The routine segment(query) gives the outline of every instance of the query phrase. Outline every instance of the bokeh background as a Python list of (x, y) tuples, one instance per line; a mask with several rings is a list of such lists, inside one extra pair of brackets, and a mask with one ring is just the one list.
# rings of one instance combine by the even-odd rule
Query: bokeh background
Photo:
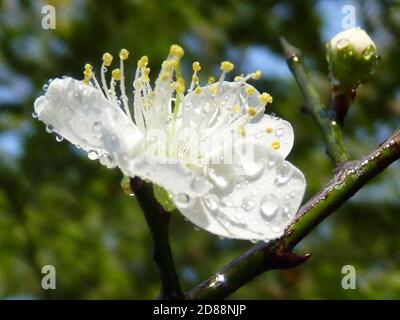
[[(330, 88), (324, 50), (326, 41), (342, 30), (342, 7), (349, 4), (356, 8), (357, 25), (367, 29), (379, 48), (382, 61), (372, 81), (359, 89), (357, 101), (350, 110), (345, 128), (345, 139), (352, 156), (356, 158), (367, 153), (400, 125), (400, 1), (249, 1), (227, 0), (216, 1), (194, 0), (96, 0), (23, 1), (5, 0), (0, 4), (0, 298), (79, 298), (145, 299), (154, 298), (159, 292), (159, 277), (151, 256), (151, 238), (136, 199), (125, 195), (120, 187), (120, 171), (106, 169), (66, 142), (57, 143), (55, 136), (46, 132), (43, 124), (31, 117), (34, 99), (43, 93), (42, 87), (49, 79), (65, 75), (81, 78), (83, 65), (88, 62), (100, 68), (102, 53), (106, 51), (116, 54), (122, 46), (128, 48), (131, 54), (127, 68), (133, 72), (136, 58), (147, 53), (154, 76), (172, 43), (178, 43), (185, 47), (184, 72), (189, 77), (191, 63), (198, 59), (202, 64), (201, 78), (204, 82), (209, 75), (218, 75), (219, 61), (227, 59), (234, 61), (238, 74), (261, 69), (265, 76), (255, 84), (258, 89), (270, 92), (275, 101), (268, 111), (289, 120), (294, 125), (296, 141), (289, 160), (304, 172), (308, 181), (306, 199), (319, 190), (332, 174), (332, 165), (324, 153), (322, 138), (315, 124), (300, 111), (303, 99), (287, 67), (277, 37), (283, 36), (302, 49), (316, 85), (325, 103), (330, 102)], [(301, 252), (311, 251), (314, 255), (307, 263), (296, 269), (266, 273), (236, 292), (231, 298), (261, 299), (302, 298), (324, 299), (335, 298), (353, 299), (400, 298), (400, 166), (397, 162), (361, 191), (309, 236), (297, 249)], [(209, 276), (252, 245), (243, 241), (224, 240), (202, 231), (197, 231), (178, 214), (173, 214), (170, 239), (183, 288), (187, 290)], [(55, 265), (57, 272), (57, 290), (44, 291), (41, 287), (41, 267), (47, 264)], [(341, 268), (349, 263), (357, 270), (357, 290), (343, 290), (341, 286)], [(56, 30), (43, 30), (41, 9), (44, 4), (54, 4), (57, 13)]]

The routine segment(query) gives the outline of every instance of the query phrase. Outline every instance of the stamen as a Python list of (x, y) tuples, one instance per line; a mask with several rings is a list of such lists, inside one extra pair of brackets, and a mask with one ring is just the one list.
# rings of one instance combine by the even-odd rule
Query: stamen
[(199, 62), (198, 63), (197, 61), (192, 64), (193, 73), (192, 77), (192, 81), (189, 89), (188, 92), (189, 94), (197, 85), (198, 87), (199, 81), (199, 77), (197, 75), (197, 71), (198, 73), (201, 69), (201, 66)]
[(262, 74), (261, 70), (257, 70), (252, 74), (252, 78), (255, 80), (259, 80), (262, 76)]
[(120, 54), (119, 52), (120, 62), (120, 82), (121, 98), (125, 112), (126, 113), (128, 117), (132, 119), (130, 111), (128, 104), (128, 99), (126, 95), (125, 89), (125, 85), (124, 66), (123, 61), (127, 59), (129, 55), (129, 51), (125, 49), (121, 49)]
[(215, 77), (211, 76), (208, 78), (208, 84), (211, 84), (215, 82), (216, 81)]
[(265, 93), (262, 93), (259, 97), (260, 101), (265, 104), (271, 103), (273, 102), (273, 98), (270, 94), (263, 92)]
[(184, 49), (180, 46), (176, 44), (173, 44), (170, 48), (170, 54), (178, 59), (182, 58), (184, 54)]
[(93, 75), (92, 66), (90, 64), (86, 64), (84, 68), (84, 73), (83, 71), (84, 77), (84, 78), (83, 82), (88, 85), (89, 85), (91, 78), (92, 80)]
[(245, 90), (248, 95), (253, 95), (256, 91), (254, 87), (247, 87), (249, 88), (245, 88), (247, 89)]
[(253, 107), (249, 107), (247, 111), (248, 115), (251, 117), (255, 116), (257, 113), (257, 108)]
[(113, 56), (109, 53), (107, 52), (103, 54), (102, 58), (104, 65), (104, 66), (109, 67), (111, 65), (113, 58)]

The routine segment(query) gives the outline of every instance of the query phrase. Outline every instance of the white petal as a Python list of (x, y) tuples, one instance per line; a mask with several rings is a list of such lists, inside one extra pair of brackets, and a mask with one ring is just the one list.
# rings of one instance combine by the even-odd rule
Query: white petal
[[(236, 135), (235, 140), (243, 138), (250, 143), (260, 143), (272, 148), (272, 143), (279, 143), (279, 147), (274, 149), (285, 158), (289, 153), (293, 145), (294, 137), (292, 126), (286, 121), (279, 118), (264, 114), (264, 105), (260, 100), (260, 94), (250, 85), (238, 82), (225, 82), (217, 83), (204, 87), (202, 93), (199, 94), (193, 91), (186, 95), (182, 103), (182, 113), (178, 122), (178, 131), (182, 132), (184, 137), (186, 131), (190, 132), (189, 136), (208, 137), (214, 141), (220, 140), (222, 142), (226, 140), (225, 133), (232, 132)], [(251, 117), (248, 113), (249, 108), (255, 108), (259, 111), (255, 116)], [(238, 130), (242, 126), (247, 133), (241, 138)], [(255, 93), (249, 95), (245, 90), (251, 88), (253, 88)], [(212, 90), (218, 89), (217, 93), (212, 93), (216, 91)]]
[(51, 82), (45, 95), (38, 98), (35, 102), (34, 107), (39, 119), (45, 123), (53, 131), (62, 136), (72, 143), (88, 152), (95, 152), (99, 155), (107, 155), (109, 150), (105, 147), (102, 137), (105, 129), (112, 135), (114, 140), (122, 139), (126, 134), (131, 137), (131, 147), (137, 146), (143, 138), (135, 126), (126, 116), (119, 107), (112, 104), (104, 97), (101, 91), (74, 79), (70, 78), (56, 79)]
[(214, 178), (209, 180), (215, 187), (202, 197), (194, 199), (190, 202), (182, 203), (179, 199), (175, 199), (175, 203), (180, 211), (192, 222), (199, 227), (222, 237), (240, 239), (268, 241), (280, 237), (293, 219), (302, 201), (306, 185), (304, 175), (290, 163), (284, 160), (280, 154), (266, 147), (260, 146), (255, 146), (256, 156), (253, 164), (246, 166), (248, 160), (245, 155), (239, 165), (221, 165), (212, 167)]
[(52, 128), (52, 130), (72, 143), (88, 152), (91, 159), (99, 159), (102, 164), (110, 168), (119, 167), (126, 176), (139, 176), (178, 194), (184, 194), (192, 198), (203, 194), (212, 187), (206, 180), (202, 183), (196, 180), (196, 174), (180, 161), (170, 162), (165, 158), (153, 156), (146, 153), (144, 143), (144, 136), (118, 106), (105, 99), (101, 91), (72, 78), (56, 79), (51, 82), (45, 96), (39, 97), (35, 102), (35, 110), (39, 119)]

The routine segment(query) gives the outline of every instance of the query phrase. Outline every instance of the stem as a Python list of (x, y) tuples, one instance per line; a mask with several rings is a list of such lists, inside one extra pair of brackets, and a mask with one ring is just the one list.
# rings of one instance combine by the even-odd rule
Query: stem
[(178, 276), (176, 272), (169, 240), (169, 231), (170, 213), (166, 212), (154, 197), (153, 190), (151, 184), (143, 182), (141, 179), (136, 177), (137, 178), (131, 178), (130, 182), (131, 188), (135, 195), (142, 209), (151, 233), (154, 245), (154, 249), (153, 258), (159, 270), (161, 281), (161, 291), (158, 299), (169, 299), (174, 300), (183, 299), (184, 296), (180, 286)]
[(326, 151), (336, 165), (343, 163), (350, 158), (343, 142), (342, 131), (334, 117), (321, 101), (319, 96), (303, 63), (301, 51), (282, 38), (281, 39), (281, 44), (287, 58), (287, 63), (299, 86), (305, 102), (304, 109), (314, 120), (318, 125), (324, 137), (326, 144)]
[[(187, 293), (186, 299), (223, 299), (227, 297), (249, 281), (267, 270), (289, 268), (305, 262), (309, 256), (298, 257), (290, 251), (323, 220), (341, 206), (368, 182), (392, 163), (400, 158), (400, 128), (394, 134), (369, 155), (357, 161), (348, 162), (340, 166), (333, 177), (321, 191), (300, 208), (296, 219), (287, 229), (284, 235), (276, 241), (267, 243), (259, 243), (242, 255), (231, 262), (219, 272)], [(218, 278), (225, 280), (218, 282)]]
[(332, 91), (332, 105), (333, 115), (336, 122), (342, 127), (344, 126), (344, 121), (351, 104), (354, 100), (356, 95), (356, 89), (347, 89), (335, 86), (333, 86)]

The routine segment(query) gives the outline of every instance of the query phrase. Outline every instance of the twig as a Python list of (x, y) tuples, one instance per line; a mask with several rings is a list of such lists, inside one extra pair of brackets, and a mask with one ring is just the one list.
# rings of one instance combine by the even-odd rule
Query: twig
[(244, 254), (234, 260), (220, 271), (187, 293), (186, 299), (224, 299), (255, 277), (268, 270), (286, 268), (298, 265), (306, 260), (309, 255), (301, 257), (295, 255), (290, 251), (324, 219), (341, 206), (368, 182), (392, 163), (400, 158), (400, 130), (398, 130), (369, 155), (357, 161), (347, 162), (338, 168), (335, 175), (321, 191), (300, 208), (297, 218), (287, 229), (283, 237), (277, 241), (266, 243), (259, 243)]
[(302, 62), (302, 56), (301, 51), (282, 38), (281, 39), (281, 43), (287, 59), (287, 63), (295, 78), (301, 90), (305, 102), (304, 109), (314, 120), (318, 125), (324, 136), (326, 144), (326, 149), (327, 153), (332, 159), (336, 165), (343, 163), (348, 160), (349, 156), (344, 144), (343, 141), (341, 128), (335, 120), (334, 114), (330, 114), (329, 110), (326, 107), (321, 101), (317, 92), (305, 67)]
[(153, 239), (154, 247), (154, 252), (153, 257), (159, 271), (161, 280), (161, 290), (159, 298), (175, 300), (185, 298), (180, 286), (172, 255), (169, 239), (169, 229), (170, 213), (166, 212), (154, 197), (151, 184), (143, 182), (140, 178), (131, 178), (130, 182), (131, 188), (135, 195), (143, 211)]

